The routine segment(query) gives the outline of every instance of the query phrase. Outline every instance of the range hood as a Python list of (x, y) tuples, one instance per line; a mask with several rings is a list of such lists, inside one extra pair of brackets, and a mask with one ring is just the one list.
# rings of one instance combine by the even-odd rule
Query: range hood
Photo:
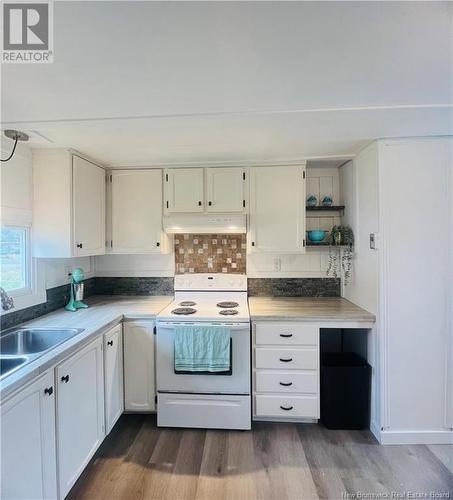
[(187, 233), (198, 234), (227, 234), (246, 233), (247, 229), (246, 224), (246, 215), (242, 214), (173, 214), (168, 216), (163, 216), (163, 227), (165, 232), (169, 234)]

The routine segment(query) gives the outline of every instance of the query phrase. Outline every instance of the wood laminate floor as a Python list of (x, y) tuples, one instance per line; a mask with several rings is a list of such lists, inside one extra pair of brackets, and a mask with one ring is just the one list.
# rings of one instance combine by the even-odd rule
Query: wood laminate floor
[[(453, 498), (453, 446), (380, 446), (369, 431), (329, 431), (317, 424), (254, 423), (252, 432), (157, 428), (154, 415), (123, 415), (68, 495), (69, 499), (158, 499), (185, 500), (198, 499), (213, 500), (266, 499), (367, 498)], [(409, 492), (423, 496), (410, 496)]]

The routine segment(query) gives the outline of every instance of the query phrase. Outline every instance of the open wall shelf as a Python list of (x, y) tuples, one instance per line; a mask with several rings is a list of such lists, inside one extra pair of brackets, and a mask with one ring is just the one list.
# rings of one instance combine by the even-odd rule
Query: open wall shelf
[(344, 211), (345, 207), (346, 206), (306, 206), (306, 211), (309, 212), (321, 212), (319, 211), (326, 212), (333, 212)]

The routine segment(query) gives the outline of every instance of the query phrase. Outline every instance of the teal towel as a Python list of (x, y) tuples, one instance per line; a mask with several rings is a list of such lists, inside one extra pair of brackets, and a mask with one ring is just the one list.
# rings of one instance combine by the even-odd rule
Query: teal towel
[(174, 350), (175, 368), (176, 371), (187, 371), (200, 372), (204, 371), (215, 372), (222, 372), (230, 370), (230, 329), (225, 326), (199, 326), (175, 325), (175, 332)]

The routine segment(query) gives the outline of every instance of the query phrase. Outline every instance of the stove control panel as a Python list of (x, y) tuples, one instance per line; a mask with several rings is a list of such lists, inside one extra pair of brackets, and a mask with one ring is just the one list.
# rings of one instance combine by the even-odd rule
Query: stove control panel
[(209, 290), (226, 291), (247, 291), (247, 276), (242, 274), (212, 273), (214, 274), (204, 273), (195, 273), (193, 274), (183, 274), (175, 275), (175, 280), (174, 287), (175, 291), (205, 291)]

